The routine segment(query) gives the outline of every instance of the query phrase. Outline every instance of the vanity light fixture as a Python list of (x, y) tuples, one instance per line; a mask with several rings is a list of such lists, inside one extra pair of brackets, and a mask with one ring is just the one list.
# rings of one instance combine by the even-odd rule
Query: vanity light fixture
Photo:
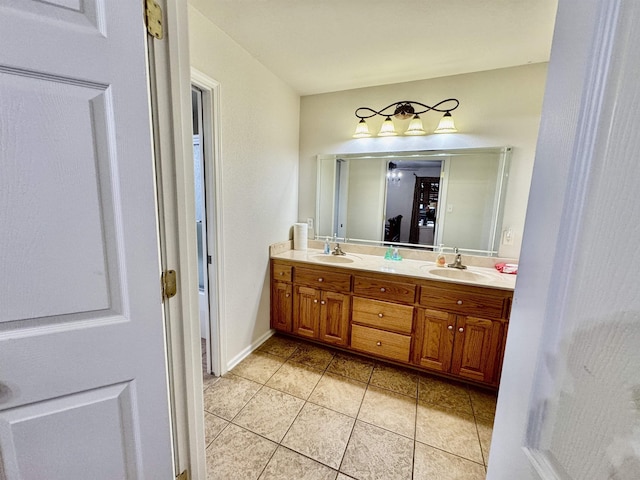
[(424, 129), (419, 115), (427, 112), (431, 110), (445, 113), (434, 133), (452, 133), (457, 131), (451, 113), (454, 110), (459, 106), (459, 101), (454, 98), (449, 98), (441, 101), (433, 106), (429, 106), (419, 102), (413, 101), (401, 101), (393, 103), (378, 111), (368, 107), (359, 107), (355, 112), (355, 116), (360, 119), (353, 137), (356, 138), (366, 138), (372, 136), (369, 130), (365, 119), (371, 118), (377, 115), (385, 116), (386, 117), (377, 136), (393, 136), (398, 135), (395, 129), (391, 116), (401, 119), (405, 119), (412, 118), (407, 130), (403, 133), (406, 135), (424, 135), (427, 133)]

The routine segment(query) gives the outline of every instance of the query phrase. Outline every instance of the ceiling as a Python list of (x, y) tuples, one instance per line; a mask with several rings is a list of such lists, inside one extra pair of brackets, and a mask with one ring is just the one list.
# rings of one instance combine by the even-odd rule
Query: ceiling
[(558, 0), (188, 0), (191, 4), (271, 71), (302, 95), (307, 95), (475, 72), (548, 61)]

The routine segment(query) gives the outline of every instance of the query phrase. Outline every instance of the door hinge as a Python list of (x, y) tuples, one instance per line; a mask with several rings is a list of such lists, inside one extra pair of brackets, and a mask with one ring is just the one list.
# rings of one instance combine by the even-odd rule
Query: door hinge
[(153, 0), (145, 0), (145, 21), (148, 34), (149, 34), (158, 39), (163, 39), (163, 15), (162, 8)]
[(175, 270), (167, 270), (162, 273), (161, 280), (162, 290), (162, 294), (163, 302), (165, 298), (171, 298), (176, 295), (177, 289), (177, 275)]
[(189, 480), (188, 470), (185, 470), (177, 476), (176, 475), (176, 480)]

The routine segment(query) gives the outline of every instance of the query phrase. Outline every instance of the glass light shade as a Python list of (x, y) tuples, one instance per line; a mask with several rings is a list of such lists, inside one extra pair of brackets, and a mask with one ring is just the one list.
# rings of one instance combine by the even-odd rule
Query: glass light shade
[(453, 118), (450, 113), (451, 112), (446, 112), (440, 121), (438, 126), (434, 132), (435, 133), (453, 133), (457, 132), (454, 122)]
[(358, 124), (356, 128), (355, 132), (353, 136), (355, 138), (364, 138), (371, 137), (371, 133), (369, 131), (368, 126), (365, 120), (361, 119)]
[(416, 114), (413, 118), (409, 124), (408, 129), (403, 133), (406, 135), (426, 135), (426, 131), (423, 128), (422, 122), (419, 116)]
[(394, 124), (389, 116), (387, 116), (381, 127), (381, 128), (378, 134), (380, 136), (396, 136), (397, 132), (395, 130)]

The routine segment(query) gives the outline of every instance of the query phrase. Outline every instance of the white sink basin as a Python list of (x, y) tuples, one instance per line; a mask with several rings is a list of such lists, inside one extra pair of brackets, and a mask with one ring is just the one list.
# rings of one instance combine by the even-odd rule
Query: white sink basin
[(354, 255), (347, 254), (343, 256), (339, 255), (327, 254), (321, 255), (315, 255), (311, 258), (316, 261), (324, 263), (335, 264), (344, 264), (353, 263), (357, 259), (361, 258)]
[(428, 273), (435, 276), (451, 279), (458, 280), (480, 282), (486, 282), (492, 280), (490, 276), (471, 271), (451, 268), (433, 267), (428, 267)]

